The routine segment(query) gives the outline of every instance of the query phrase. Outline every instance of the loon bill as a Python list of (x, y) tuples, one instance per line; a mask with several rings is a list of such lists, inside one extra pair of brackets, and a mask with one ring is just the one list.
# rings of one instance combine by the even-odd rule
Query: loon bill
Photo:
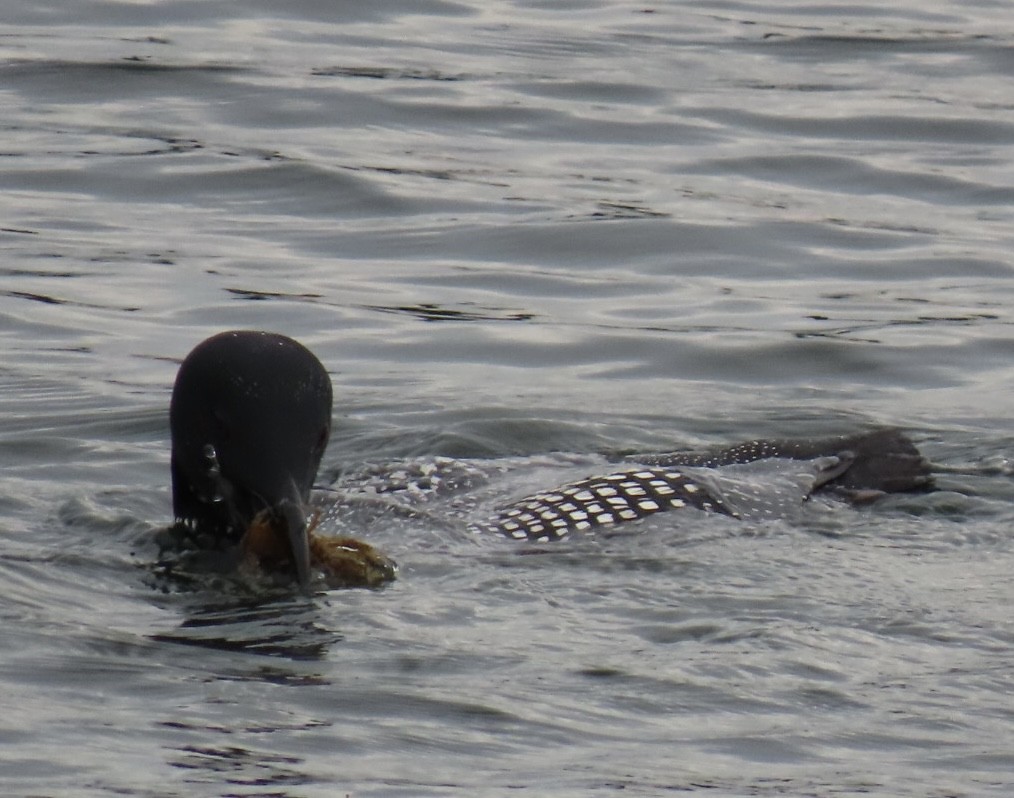
[[(251, 551), (263, 564), (288, 570), (307, 591), (313, 568), (336, 568), (336, 552), (358, 552), (357, 545), (331, 545), (313, 534), (309, 497), (331, 430), (332, 385), (321, 362), (305, 346), (281, 334), (252, 331), (229, 331), (212, 336), (193, 349), (180, 366), (173, 389), (170, 411), (173, 510), (177, 522), (194, 531), (197, 539)], [(932, 484), (928, 465), (908, 438), (897, 430), (880, 430), (865, 434), (812, 441), (755, 441), (715, 452), (654, 454), (631, 458), (631, 466), (519, 499), (474, 528), (494, 530), (515, 539), (548, 540), (673, 509), (689, 508), (736, 517), (739, 513), (700, 475), (702, 469), (774, 458), (818, 461), (809, 490), (832, 489), (855, 495), (928, 489)], [(369, 572), (393, 577), (393, 563), (363, 544), (382, 566)]]

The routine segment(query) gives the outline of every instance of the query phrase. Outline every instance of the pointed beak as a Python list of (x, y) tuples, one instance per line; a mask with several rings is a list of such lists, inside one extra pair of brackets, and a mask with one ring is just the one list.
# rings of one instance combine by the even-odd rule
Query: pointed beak
[(304, 594), (310, 594), (310, 565), (309, 534), (305, 510), (302, 503), (286, 498), (274, 509), (281, 522), (285, 536), (288, 542), (295, 566), (296, 576), (300, 588)]
[(310, 545), (310, 525), (307, 520), (307, 503), (296, 482), (283, 473), (272, 473), (268, 479), (249, 480), (239, 486), (222, 478), (219, 493), (226, 497), (225, 502), (234, 526), (245, 531), (243, 542), (268, 568), (276, 570), (291, 559), (299, 586), (304, 594), (310, 595), (311, 566)]

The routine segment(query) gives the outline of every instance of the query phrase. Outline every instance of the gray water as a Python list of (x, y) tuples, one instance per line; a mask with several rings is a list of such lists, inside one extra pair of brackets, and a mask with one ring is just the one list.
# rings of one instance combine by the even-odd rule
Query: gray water
[[(1014, 786), (1013, 472), (1014, 16), (1005, 2), (600, 2), (218, 0), (150, 2), (5, 0), (0, 11), (0, 331), (5, 349), (0, 374), (0, 792), (8, 796), (658, 796), (1009, 796)], [(510, 469), (483, 489), (490, 504), (559, 482), (624, 452), (710, 446), (758, 436), (826, 435), (899, 424), (938, 466), (941, 491), (854, 508), (822, 501), (775, 522), (670, 513), (610, 534), (539, 547), (462, 533), (456, 519), (375, 523), (355, 531), (400, 562), (399, 580), (385, 589), (254, 597), (217, 585), (183, 586), (158, 578), (154, 533), (169, 520), (167, 402), (178, 359), (207, 334), (230, 328), (276, 329), (306, 342), (327, 366), (336, 387), (335, 429), (322, 479), (398, 458), (465, 457)]]

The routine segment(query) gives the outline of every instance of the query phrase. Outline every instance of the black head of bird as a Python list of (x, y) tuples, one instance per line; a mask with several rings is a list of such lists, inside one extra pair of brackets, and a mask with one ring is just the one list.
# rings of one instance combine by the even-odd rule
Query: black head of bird
[(232, 331), (213, 336), (195, 347), (179, 367), (170, 407), (172, 454), (173, 509), (176, 519), (225, 542), (238, 542), (256, 520), (269, 519), (287, 541), (298, 582), (306, 590), (310, 572), (307, 508), (313, 483), (331, 430), (332, 384), (321, 362), (304, 346), (285, 336), (266, 332)]

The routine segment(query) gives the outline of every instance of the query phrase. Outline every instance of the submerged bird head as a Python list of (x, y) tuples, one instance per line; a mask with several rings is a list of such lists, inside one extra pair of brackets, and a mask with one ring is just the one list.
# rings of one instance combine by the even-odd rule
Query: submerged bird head
[(241, 539), (256, 518), (268, 518), (287, 540), (300, 585), (305, 588), (309, 580), (309, 548), (306, 510), (313, 482), (330, 433), (332, 392), (329, 376), (317, 358), (304, 346), (285, 336), (264, 332), (235, 331), (218, 334), (199, 344), (182, 362), (174, 386), (170, 409), (174, 517), (206, 533), (232, 542)]

